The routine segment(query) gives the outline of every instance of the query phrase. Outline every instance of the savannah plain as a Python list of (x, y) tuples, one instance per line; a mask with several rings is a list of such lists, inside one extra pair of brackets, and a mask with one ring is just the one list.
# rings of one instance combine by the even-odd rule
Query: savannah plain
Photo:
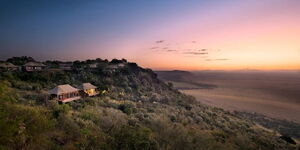
[(200, 71), (196, 72), (174, 71), (166, 72), (168, 71), (159, 71), (158, 76), (164, 80), (172, 83), (174, 87), (178, 89), (182, 92), (193, 96), (198, 100), (205, 104), (225, 109), (226, 110), (261, 114), (268, 117), (300, 123), (300, 71), (232, 71)]

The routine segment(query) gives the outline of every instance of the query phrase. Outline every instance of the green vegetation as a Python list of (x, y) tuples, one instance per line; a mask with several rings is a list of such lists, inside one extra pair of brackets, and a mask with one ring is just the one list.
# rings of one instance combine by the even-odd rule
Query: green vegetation
[[(98, 59), (81, 62), (76, 60), (76, 68), (70, 71), (56, 70), (51, 69), (40, 72), (0, 72), (0, 149), (110, 149), (178, 149), (201, 149), (205, 150), (224, 149), (297, 149), (294, 145), (289, 144), (271, 132), (264, 130), (249, 122), (221, 109), (206, 106), (195, 101), (193, 97), (180, 93), (169, 85), (157, 79), (156, 74), (149, 69), (144, 69), (133, 63), (129, 63), (125, 60), (114, 60), (110, 61)], [(98, 87), (102, 91), (107, 91), (97, 97), (90, 97), (60, 105), (52, 100), (46, 100), (47, 90), (59, 84), (70, 84), (74, 86), (79, 85), (84, 82), (90, 82)], [(126, 65), (115, 70), (106, 70), (107, 65), (122, 63)], [(84, 66), (95, 62), (100, 63), (95, 70)], [(54, 64), (48, 68), (56, 68), (58, 64), (47, 60), (47, 65)]]
[(7, 59), (7, 62), (9, 62), (15, 65), (23, 65), (29, 62), (34, 62), (35, 60), (31, 57), (23, 56), (21, 57), (14, 57)]
[(260, 114), (255, 113), (239, 112), (234, 112), (236, 115), (242, 117), (242, 118), (250, 120), (270, 129), (277, 131), (283, 135), (288, 136), (294, 137), (298, 139), (300, 139), (300, 125), (294, 122), (286, 120), (282, 120), (268, 117)]

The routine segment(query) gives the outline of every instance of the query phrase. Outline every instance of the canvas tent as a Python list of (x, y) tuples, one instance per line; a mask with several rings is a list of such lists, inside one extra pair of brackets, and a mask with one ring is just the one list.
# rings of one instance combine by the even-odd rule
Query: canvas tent
[(28, 72), (35, 71), (41, 71), (42, 70), (47, 66), (39, 62), (29, 62), (23, 65), (23, 70)]
[(60, 63), (59, 66), (60, 69), (65, 70), (72, 70), (73, 66), (73, 64), (71, 63)]
[(48, 93), (53, 97), (51, 98), (55, 98), (55, 96), (58, 100), (58, 101), (63, 103), (68, 102), (79, 99), (81, 98), (79, 94), (79, 89), (73, 87), (68, 84), (64, 84), (66, 85), (60, 85), (48, 91)]
[(0, 70), (3, 71), (9, 71), (18, 70), (19, 67), (12, 64), (13, 63), (5, 62), (0, 62)]
[(97, 87), (93, 85), (90, 83), (84, 83), (78, 88), (83, 91), (83, 93), (88, 95), (89, 96), (94, 96), (99, 94), (96, 90)]

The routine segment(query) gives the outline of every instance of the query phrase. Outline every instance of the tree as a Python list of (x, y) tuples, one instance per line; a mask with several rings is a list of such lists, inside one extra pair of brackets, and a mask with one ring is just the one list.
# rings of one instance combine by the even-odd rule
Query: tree
[(111, 59), (113, 60), (109, 63), (116, 64), (123, 63), (123, 61), (121, 60), (115, 59)]
[(24, 65), (26, 63), (30, 62), (34, 62), (35, 60), (31, 57), (26, 56), (22, 56), (20, 57), (14, 57), (7, 59), (7, 62), (9, 62), (15, 65)]
[(141, 150), (141, 149), (148, 150), (152, 149), (150, 150), (158, 149), (158, 144), (155, 140), (152, 132), (149, 128), (143, 127), (136, 127), (128, 126), (124, 126), (115, 134), (116, 148), (116, 149)]

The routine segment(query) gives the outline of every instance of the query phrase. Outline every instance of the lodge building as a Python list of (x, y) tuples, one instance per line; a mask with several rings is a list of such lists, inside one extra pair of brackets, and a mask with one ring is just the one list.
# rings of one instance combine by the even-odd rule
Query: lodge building
[(15, 71), (19, 69), (19, 67), (14, 65), (14, 64), (7, 62), (0, 62), (0, 71)]
[(83, 83), (79, 88), (81, 91), (83, 96), (95, 96), (99, 94), (100, 93), (95, 90), (98, 88), (90, 83)]
[(99, 92), (95, 90), (98, 88), (90, 83), (83, 83), (78, 89), (68, 84), (63, 85), (59, 85), (56, 87), (48, 91), (48, 92), (50, 95), (50, 99), (52, 99), (56, 100), (60, 103), (65, 103), (80, 99), (80, 98), (90, 96), (95, 96), (99, 94)]
[(23, 65), (23, 71), (30, 72), (37, 71), (41, 71), (45, 69), (46, 67), (47, 66), (42, 63), (38, 62), (29, 62)]
[(66, 85), (60, 85), (48, 91), (48, 92), (50, 95), (50, 99), (55, 99), (60, 103), (64, 103), (80, 99), (81, 97), (79, 93), (79, 89), (73, 87), (68, 84), (64, 84)]

